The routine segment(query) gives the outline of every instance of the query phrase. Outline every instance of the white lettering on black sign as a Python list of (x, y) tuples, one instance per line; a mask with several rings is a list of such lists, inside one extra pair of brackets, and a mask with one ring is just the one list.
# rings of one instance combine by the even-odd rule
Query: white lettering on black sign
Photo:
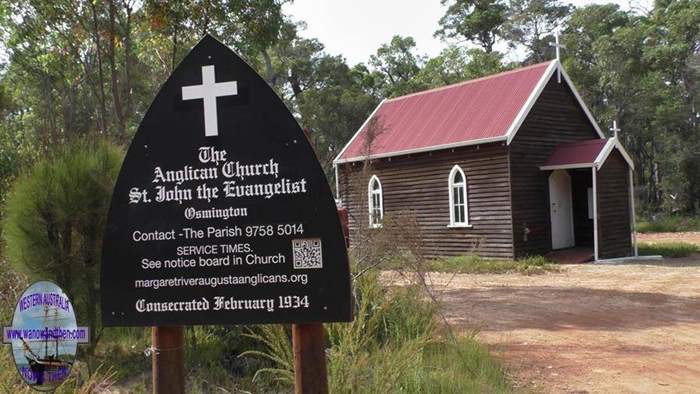
[(230, 50), (208, 35), (193, 49), (162, 88), (144, 118), (129, 149), (113, 195), (104, 242), (102, 270), (102, 313), (104, 325), (160, 325), (346, 321), (351, 319), (349, 269), (343, 236), (328, 183), (314, 154), (298, 124), (264, 80)]

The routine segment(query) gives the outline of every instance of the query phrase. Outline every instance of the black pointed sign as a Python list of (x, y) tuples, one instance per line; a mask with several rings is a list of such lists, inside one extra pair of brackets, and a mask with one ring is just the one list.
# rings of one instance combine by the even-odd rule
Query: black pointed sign
[(101, 281), (102, 320), (105, 326), (158, 326), (171, 325), (349, 321), (351, 317), (349, 266), (342, 231), (328, 182), (305, 135), (282, 101), (257, 73), (225, 45), (207, 35), (188, 54), (160, 90), (137, 131), (126, 156), (113, 195), (104, 239)]

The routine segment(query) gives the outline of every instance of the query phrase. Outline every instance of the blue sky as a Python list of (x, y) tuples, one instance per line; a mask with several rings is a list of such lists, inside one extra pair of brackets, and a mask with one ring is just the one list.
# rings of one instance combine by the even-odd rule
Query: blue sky
[[(435, 56), (447, 44), (432, 36), (438, 25), (438, 21), (445, 11), (446, 7), (442, 6), (439, 0), (296, 0), (291, 4), (285, 5), (284, 11), (295, 19), (307, 22), (307, 29), (301, 36), (318, 38), (326, 47), (327, 52), (334, 55), (341, 54), (352, 64), (366, 61), (380, 45), (389, 41), (393, 35), (413, 36), (416, 41), (419, 53)], [(609, 1), (599, 0), (591, 1), (571, 0), (567, 2), (580, 6), (595, 3), (617, 3), (624, 9), (647, 10), (651, 8), (653, 0), (613, 0)], [(516, 60), (522, 55), (516, 52), (508, 55), (508, 60)]]

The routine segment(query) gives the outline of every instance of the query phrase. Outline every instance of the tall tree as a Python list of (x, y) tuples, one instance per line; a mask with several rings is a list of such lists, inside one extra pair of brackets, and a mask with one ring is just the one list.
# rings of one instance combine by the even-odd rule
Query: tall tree
[(384, 77), (384, 95), (388, 97), (400, 95), (412, 92), (418, 90), (423, 87), (417, 85), (414, 79), (424, 62), (424, 57), (415, 53), (416, 42), (412, 37), (402, 37), (397, 35), (393, 37), (389, 43), (381, 45), (378, 49), (375, 54), (370, 57), (369, 64)]
[(650, 33), (644, 56), (650, 64), (650, 71), (662, 81), (664, 89), (670, 93), (663, 97), (662, 105), (658, 106), (656, 112), (663, 116), (656, 126), (667, 133), (676, 144), (672, 147), (674, 160), (667, 163), (668, 159), (661, 161), (666, 168), (662, 169), (668, 175), (663, 187), (683, 197), (674, 199), (681, 202), (683, 209), (695, 215), (700, 211), (700, 177), (698, 173), (698, 163), (700, 163), (700, 109), (697, 104), (700, 93), (700, 8), (700, 2), (689, 0), (673, 1), (664, 0), (656, 2), (650, 22), (655, 28)]
[(661, 209), (672, 211), (684, 209), (693, 213), (697, 208), (700, 185), (694, 171), (700, 148), (700, 131), (698, 127), (698, 111), (694, 104), (698, 92), (697, 87), (698, 69), (695, 62), (698, 57), (700, 20), (700, 10), (696, 1), (657, 1), (651, 15), (638, 15), (620, 10), (616, 5), (590, 5), (573, 12), (563, 39), (567, 47), (565, 65), (594, 113), (603, 126), (615, 118), (622, 126), (621, 140), (633, 155), (636, 163), (636, 184), (642, 185), (643, 209), (654, 211)]
[(528, 52), (525, 63), (536, 63), (551, 59), (552, 50), (549, 44), (552, 42), (552, 33), (560, 26), (571, 11), (571, 5), (563, 5), (557, 0), (511, 0), (507, 13), (507, 21), (504, 26), (504, 35), (511, 47), (522, 45)]
[(478, 44), (487, 52), (492, 52), (496, 39), (502, 35), (502, 26), (506, 19), (507, 5), (501, 0), (454, 0), (440, 0), (443, 5), (449, 5), (446, 12), (439, 22), (440, 29), (435, 32), (436, 36), (445, 39), (456, 39), (466, 40)]
[(421, 85), (432, 88), (447, 85), (492, 74), (502, 71), (507, 67), (502, 63), (503, 55), (497, 52), (486, 52), (479, 48), (466, 49), (458, 46), (450, 46), (445, 49), (437, 56), (428, 60), (417, 76), (418, 85)]

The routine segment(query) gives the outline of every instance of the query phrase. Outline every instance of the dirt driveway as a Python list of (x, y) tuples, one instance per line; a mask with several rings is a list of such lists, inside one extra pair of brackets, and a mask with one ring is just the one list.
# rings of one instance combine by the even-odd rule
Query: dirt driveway
[(619, 265), (563, 265), (561, 272), (535, 276), (524, 276), (517, 274), (495, 275), (468, 275), (434, 274), (431, 278), (442, 299), (446, 316), (459, 329), (478, 328), (480, 340), (490, 345), (494, 353), (505, 361), (520, 386), (537, 392), (616, 393), (687, 393), (700, 391), (700, 254), (690, 258)]

